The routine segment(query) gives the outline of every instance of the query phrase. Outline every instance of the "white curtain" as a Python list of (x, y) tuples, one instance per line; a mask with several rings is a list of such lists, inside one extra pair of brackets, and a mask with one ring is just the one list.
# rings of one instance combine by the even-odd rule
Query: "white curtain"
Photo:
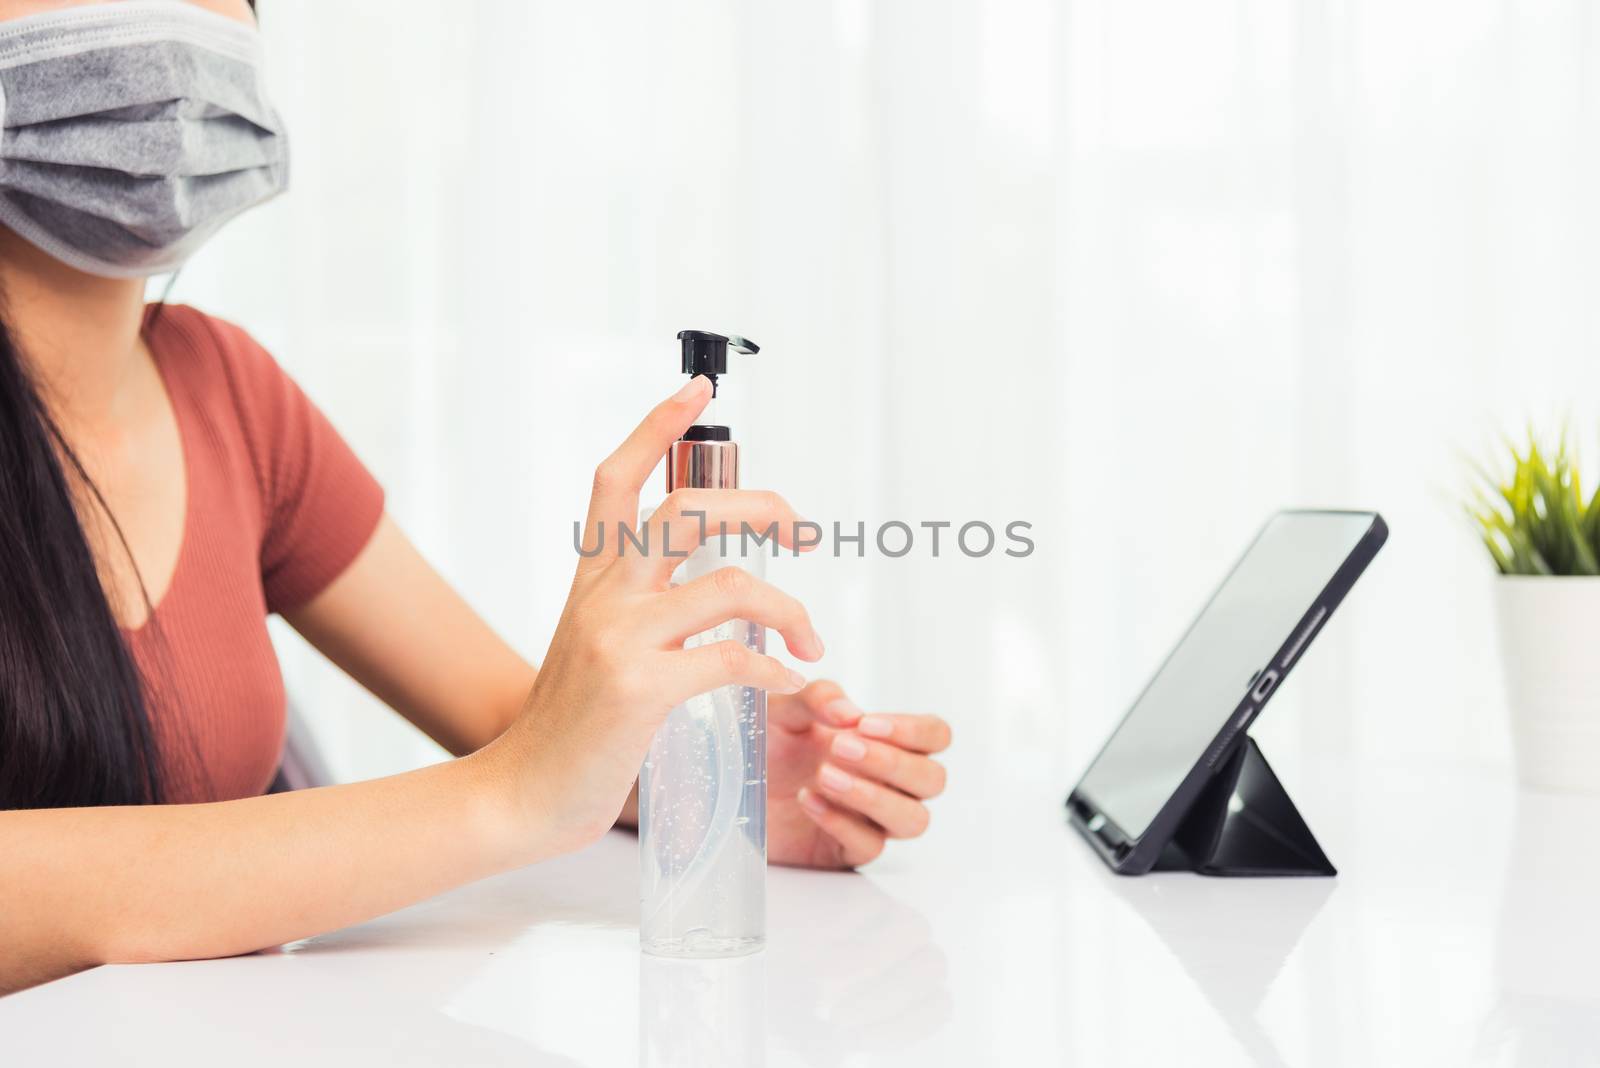
[[(869, 705), (940, 711), (957, 725), (955, 792), (1016, 781), (1067, 786), (1267, 513), (1287, 504), (1380, 508), (1394, 529), (1390, 544), (1261, 725), (1274, 761), (1313, 754), (1507, 764), (1485, 560), (1457, 506), (1471, 457), (1528, 421), (1590, 434), (1597, 422), (1596, 283), (1600, 281), (1600, 26), (1588, 3), (1391, 0), (1214, 3), (1009, 0), (618, 2), (262, 0), (275, 89), (295, 139), (292, 192), (237, 223), (180, 274), (173, 297), (238, 320), (265, 342), (329, 413), (388, 488), (392, 511), (448, 577), (525, 653), (540, 656), (563, 600), (591, 469), (653, 401), (677, 386), (675, 332), (685, 326), (748, 334), (764, 346), (727, 380), (750, 476), (822, 522), (1030, 521), (1037, 551), (1024, 560), (918, 547), (906, 558), (782, 560), (771, 575), (806, 600), (831, 651), (824, 666)], [(281, 644), (290, 685), (340, 775), (363, 777), (438, 757), (287, 634)]]

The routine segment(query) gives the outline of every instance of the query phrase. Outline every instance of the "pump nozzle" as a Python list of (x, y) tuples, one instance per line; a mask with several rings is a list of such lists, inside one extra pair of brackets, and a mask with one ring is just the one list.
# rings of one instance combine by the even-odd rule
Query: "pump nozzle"
[(668, 493), (680, 487), (715, 488), (738, 488), (738, 446), (732, 441), (730, 427), (715, 421), (718, 376), (727, 373), (727, 351), (730, 346), (742, 354), (757, 354), (759, 346), (744, 338), (696, 330), (683, 330), (677, 336), (682, 345), (682, 371), (691, 376), (704, 375), (712, 381), (713, 395), (700, 417), (706, 421), (688, 427), (669, 453), (667, 468)]
[(706, 331), (685, 330), (676, 335), (682, 343), (682, 371), (692, 376), (704, 375), (711, 379), (715, 398), (718, 376), (727, 372), (727, 351), (730, 345), (741, 354), (754, 354), (759, 352), (759, 345), (738, 336), (726, 336)]

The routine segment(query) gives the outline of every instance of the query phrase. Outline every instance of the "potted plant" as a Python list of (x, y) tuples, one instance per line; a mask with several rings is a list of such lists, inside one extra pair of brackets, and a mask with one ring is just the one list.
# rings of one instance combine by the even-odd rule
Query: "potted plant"
[(1509, 471), (1503, 480), (1480, 470), (1481, 482), (1468, 509), (1499, 572), (1496, 589), (1499, 637), (1519, 780), (1532, 788), (1569, 792), (1600, 793), (1600, 491), (1587, 499), (1564, 433), (1553, 452), (1541, 449), (1531, 434), (1525, 451), (1509, 445)]

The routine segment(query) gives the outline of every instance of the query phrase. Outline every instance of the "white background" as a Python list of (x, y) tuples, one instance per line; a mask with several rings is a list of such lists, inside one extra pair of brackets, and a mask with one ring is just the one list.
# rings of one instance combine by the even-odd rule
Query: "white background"
[[(238, 320), (263, 340), (331, 416), (388, 488), (391, 509), (438, 566), (525, 654), (541, 655), (562, 602), (592, 467), (677, 379), (674, 332), (687, 326), (748, 334), (765, 347), (728, 379), (751, 484), (775, 488), (820, 521), (1029, 520), (1038, 549), (1029, 559), (933, 557), (783, 561), (769, 573), (807, 601), (831, 650), (824, 666), (870, 706), (937, 710), (956, 724), (954, 796), (1003, 775), (1075, 776), (1258, 524), (1285, 504), (1378, 508), (1394, 528), (1389, 546), (1262, 722), (1268, 753), (1509, 766), (1490, 611), (1491, 571), (1459, 509), (1468, 456), (1486, 454), (1503, 428), (1595, 425), (1600, 145), (1600, 17), (1587, 3), (1395, 0), (1213, 3), (1016, 0), (618, 2), (263, 0), (274, 87), (293, 134), (292, 191), (237, 223), (181, 273), (173, 297)], [(438, 752), (287, 637), (282, 644), (289, 685), (341, 776), (366, 776), (437, 758)]]

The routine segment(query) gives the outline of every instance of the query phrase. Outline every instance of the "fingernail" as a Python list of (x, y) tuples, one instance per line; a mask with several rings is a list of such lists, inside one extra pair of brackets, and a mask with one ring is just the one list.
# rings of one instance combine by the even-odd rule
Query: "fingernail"
[(847, 698), (840, 698), (828, 703), (824, 708), (824, 713), (834, 725), (846, 727), (855, 725), (862, 715), (862, 710), (852, 701)]
[(818, 779), (825, 787), (836, 792), (847, 792), (853, 784), (853, 779), (846, 772), (827, 764), (823, 764), (818, 771)]
[(865, 744), (856, 734), (846, 733), (840, 733), (834, 737), (831, 747), (833, 753), (844, 759), (852, 761), (860, 761), (867, 755), (867, 749)]
[(803, 808), (815, 814), (821, 815), (825, 813), (827, 809), (826, 802), (807, 788), (802, 788), (798, 791), (797, 799)]
[(672, 399), (675, 401), (686, 401), (698, 393), (702, 388), (700, 384), (703, 376), (698, 375), (694, 377), (675, 394)]
[(825, 653), (825, 649), (823, 641), (817, 633), (813, 631), (812, 636), (814, 649), (816, 658), (820, 659)]
[(792, 693), (797, 692), (806, 686), (807, 681), (803, 675), (789, 668), (787, 672), (789, 687), (788, 692)]
[(888, 716), (873, 714), (862, 717), (855, 728), (863, 735), (876, 738), (889, 738), (893, 731), (893, 722)]

